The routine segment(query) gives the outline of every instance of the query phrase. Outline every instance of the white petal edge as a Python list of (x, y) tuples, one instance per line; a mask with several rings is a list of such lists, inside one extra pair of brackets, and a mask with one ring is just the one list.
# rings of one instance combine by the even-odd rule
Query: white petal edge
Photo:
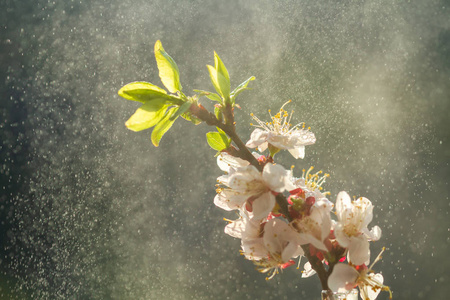
[(346, 289), (350, 286), (355, 285), (359, 274), (354, 268), (346, 264), (342, 263), (339, 263), (335, 265), (333, 270), (328, 279), (328, 286), (333, 292), (337, 292), (341, 289)]

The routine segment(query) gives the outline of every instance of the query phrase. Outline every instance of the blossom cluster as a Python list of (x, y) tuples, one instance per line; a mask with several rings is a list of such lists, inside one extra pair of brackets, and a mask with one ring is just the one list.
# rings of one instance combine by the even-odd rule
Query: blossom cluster
[[(270, 122), (263, 122), (253, 115), (252, 116), (258, 123), (246, 145), (262, 152), (268, 148), (270, 152), (267, 156), (253, 151), (253, 155), (259, 163), (259, 168), (245, 160), (231, 155), (224, 151), (217, 157), (217, 164), (224, 174), (217, 179), (217, 194), (214, 199), (215, 205), (227, 211), (236, 210), (240, 217), (235, 220), (229, 220), (224, 232), (233, 237), (241, 239), (241, 254), (247, 259), (253, 261), (259, 271), (268, 274), (267, 279), (271, 279), (281, 270), (300, 262), (302, 257), (313, 258), (323, 264), (328, 271), (328, 287), (335, 292), (349, 291), (358, 286), (361, 298), (373, 300), (383, 290), (391, 293), (388, 287), (383, 284), (383, 276), (379, 273), (375, 273), (370, 265), (370, 242), (380, 240), (382, 230), (377, 226), (368, 229), (373, 217), (373, 206), (370, 200), (364, 197), (352, 199), (346, 191), (339, 192), (334, 205), (328, 198), (330, 193), (324, 192), (322, 186), (329, 175), (313, 171), (313, 166), (303, 172), (298, 178), (293, 175), (293, 168), (287, 169), (280, 164), (274, 162), (274, 155), (281, 150), (288, 150), (295, 159), (303, 158), (305, 154), (305, 146), (314, 144), (316, 140), (315, 135), (301, 123), (292, 127), (290, 117), (283, 107), (272, 117)], [(314, 266), (308, 260), (303, 267), (302, 277), (309, 277), (316, 273)], [(287, 199), (287, 207), (282, 208), (283, 202), (279, 198)], [(380, 259), (380, 254), (374, 263)]]
[[(229, 221), (224, 230), (230, 236), (241, 239), (241, 253), (256, 264), (258, 270), (268, 274), (267, 279), (272, 278), (280, 271), (294, 264), (296, 258), (300, 266), (301, 257), (306, 257), (302, 278), (317, 274), (326, 293), (351, 290), (358, 286), (362, 300), (374, 300), (382, 289), (392, 295), (390, 289), (383, 285), (383, 276), (371, 269), (380, 258), (379, 254), (369, 268), (370, 254), (369, 243), (380, 239), (382, 230), (377, 226), (368, 228), (373, 216), (373, 205), (369, 199), (362, 197), (354, 200), (345, 192), (340, 192), (334, 205), (328, 198), (329, 193), (322, 190), (328, 174), (313, 171), (313, 167), (303, 171), (301, 177), (295, 177), (292, 169), (287, 169), (274, 161), (274, 157), (280, 150), (287, 150), (295, 159), (304, 158), (306, 146), (316, 143), (316, 136), (302, 123), (291, 126), (291, 115), (284, 108), (287, 103), (267, 122), (262, 121), (252, 114), (256, 128), (252, 133), (249, 141), (245, 144), (236, 133), (233, 108), (239, 107), (235, 98), (242, 92), (249, 89), (248, 84), (256, 78), (250, 77), (231, 91), (229, 72), (218, 55), (214, 51), (214, 66), (207, 65), (210, 78), (216, 92), (197, 90), (194, 96), (186, 96), (182, 90), (178, 66), (173, 59), (164, 49), (159, 39), (153, 47), (161, 81), (166, 89), (144, 81), (131, 82), (122, 87), (118, 93), (122, 98), (142, 104), (125, 124), (131, 131), (140, 131), (152, 128), (151, 139), (154, 146), (158, 147), (161, 140), (177, 119), (184, 119), (196, 125), (203, 122), (218, 129), (205, 135), (210, 147), (219, 153), (217, 163), (224, 174), (218, 178), (217, 193), (213, 202), (219, 207), (228, 211), (238, 211), (239, 219)], [(215, 102), (214, 113), (208, 111), (199, 101), (202, 96)], [(269, 155), (249, 152), (249, 148), (256, 149), (261, 153), (268, 149)]]

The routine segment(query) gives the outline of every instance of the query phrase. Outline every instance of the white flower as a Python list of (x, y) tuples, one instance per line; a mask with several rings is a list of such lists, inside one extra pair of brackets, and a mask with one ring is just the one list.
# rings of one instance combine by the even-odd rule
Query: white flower
[[(307, 129), (306, 130), (303, 122), (293, 126), (289, 123), (290, 119), (289, 114), (283, 109), (284, 105), (283, 105), (275, 116), (271, 116), (272, 121), (265, 123), (252, 114), (251, 115), (258, 123), (257, 127), (259, 127), (252, 132), (250, 139), (246, 144), (247, 147), (252, 148), (258, 147), (258, 151), (263, 151), (268, 147), (275, 147), (277, 150), (282, 149), (288, 150), (295, 159), (303, 158), (305, 153), (305, 146), (308, 145), (314, 144), (316, 140), (315, 135)], [(290, 102), (289, 100), (285, 105)]]
[(263, 242), (268, 254), (268, 256), (254, 263), (258, 266), (258, 270), (263, 273), (270, 272), (267, 279), (270, 279), (277, 274), (279, 269), (282, 269), (295, 263), (290, 259), (303, 255), (303, 251), (300, 246), (298, 233), (293, 230), (289, 225), (282, 220), (278, 219), (270, 219), (264, 226)]
[(334, 231), (337, 242), (343, 247), (348, 249), (348, 258), (351, 263), (355, 265), (360, 265), (366, 263), (370, 258), (369, 241), (377, 241), (381, 236), (381, 230), (378, 226), (374, 226), (370, 232), (367, 227), (372, 220), (373, 216), (373, 204), (366, 198), (362, 197), (352, 202), (349, 195), (345, 192), (340, 192), (337, 197), (336, 206), (336, 211), (338, 219)]
[(241, 238), (241, 253), (245, 258), (253, 261), (260, 272), (265, 273), (269, 272), (268, 279), (272, 278), (278, 271), (279, 269), (283, 269), (293, 264), (292, 258), (295, 258), (304, 253), (299, 244), (299, 235), (286, 223), (279, 219), (271, 219), (267, 221), (260, 222), (251, 217), (251, 213), (245, 210), (240, 210), (240, 219), (233, 221), (229, 221), (229, 223), (225, 228), (225, 233), (237, 238)]
[(251, 218), (251, 213), (243, 209), (244, 210), (240, 210), (240, 218), (234, 221), (229, 221), (225, 228), (225, 233), (233, 237), (241, 239), (241, 246), (242, 250), (241, 252), (245, 257), (246, 259), (253, 260), (260, 260), (268, 256), (268, 252), (264, 245), (264, 242), (262, 237), (263, 235), (264, 222), (262, 223)]
[(305, 192), (305, 197), (310, 197), (310, 196), (314, 197), (318, 201), (326, 198), (327, 205), (334, 205), (324, 196), (330, 193), (326, 192), (321, 192), (323, 188), (322, 187), (329, 175), (328, 173), (321, 175), (324, 172), (320, 171), (314, 173), (310, 172), (315, 168), (312, 165), (305, 173), (305, 169), (303, 169), (303, 173), (301, 178), (292, 177), (293, 185), (294, 183), (295, 188), (299, 188)]
[(292, 225), (299, 233), (300, 240), (302, 245), (307, 244), (312, 244), (315, 248), (326, 251), (331, 250), (326, 247), (324, 241), (326, 240), (330, 233), (332, 222), (330, 215), (331, 209), (326, 206), (313, 206), (309, 215), (304, 216), (301, 218), (295, 219), (292, 223)]
[(331, 250), (326, 247), (324, 242), (329, 236), (332, 225), (332, 221), (330, 215), (333, 205), (325, 196), (326, 195), (320, 192), (321, 186), (329, 175), (319, 176), (322, 172), (320, 171), (314, 174), (310, 174), (312, 167), (306, 173), (304, 169), (302, 178), (294, 178), (293, 181), (296, 188), (295, 190), (290, 191), (291, 195), (289, 199), (291, 206), (295, 212), (290, 215), (295, 218), (291, 225), (299, 232), (301, 240), (301, 244), (312, 244), (315, 248), (326, 251)]
[(375, 273), (371, 270), (374, 264), (379, 260), (384, 249), (383, 249), (370, 267), (363, 265), (355, 267), (352, 265), (348, 265), (343, 263), (339, 263), (334, 266), (333, 270), (328, 279), (329, 288), (334, 292), (343, 292), (351, 290), (355, 287), (358, 286), (360, 290), (360, 297), (364, 300), (374, 300), (381, 291), (388, 291), (390, 295), (389, 299), (392, 299), (392, 294), (388, 286), (383, 285), (383, 276), (379, 273)]
[(238, 168), (229, 175), (225, 175), (218, 178), (218, 182), (230, 188), (218, 188), (218, 193), (213, 201), (217, 206), (227, 210), (232, 210), (244, 207), (249, 211), (253, 213), (254, 218), (260, 220), (267, 217), (274, 207), (276, 202), (274, 193), (279, 193), (284, 191), (292, 186), (290, 176), (290, 171), (285, 170), (282, 166), (269, 163), (265, 165), (261, 174), (255, 167), (250, 165), (245, 167)]

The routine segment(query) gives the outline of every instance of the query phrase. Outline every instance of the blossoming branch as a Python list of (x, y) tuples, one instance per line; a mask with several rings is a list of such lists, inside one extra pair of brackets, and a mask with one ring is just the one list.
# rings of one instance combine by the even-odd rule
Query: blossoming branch
[[(375, 299), (381, 291), (387, 291), (391, 300), (392, 294), (389, 288), (383, 284), (383, 275), (372, 270), (373, 265), (381, 259), (381, 252), (370, 266), (370, 242), (380, 240), (382, 230), (377, 226), (368, 229), (373, 217), (373, 206), (370, 200), (364, 197), (352, 200), (346, 191), (339, 192), (334, 205), (327, 197), (331, 194), (322, 190), (328, 175), (312, 168), (304, 169), (300, 177), (295, 177), (293, 169), (287, 169), (274, 160), (278, 151), (287, 150), (295, 159), (304, 158), (306, 146), (314, 144), (317, 138), (304, 123), (291, 124), (292, 111), (290, 115), (285, 108), (291, 101), (286, 102), (273, 116), (269, 110), (270, 120), (266, 122), (251, 114), (256, 123), (248, 141), (244, 143), (236, 133), (234, 117), (237, 96), (256, 78), (252, 76), (232, 90), (228, 71), (218, 55), (214, 52), (214, 66), (207, 66), (211, 80), (216, 92), (195, 89), (193, 97), (183, 94), (177, 64), (165, 51), (160, 41), (156, 41), (154, 49), (160, 78), (166, 90), (148, 82), (135, 82), (127, 84), (119, 90), (119, 95), (128, 100), (136, 101), (142, 104), (125, 124), (130, 130), (137, 131), (153, 128), (151, 135), (152, 143), (157, 147), (164, 135), (180, 117), (196, 125), (202, 123), (215, 127), (216, 131), (208, 132), (206, 136), (208, 145), (217, 151), (217, 164), (224, 174), (217, 178), (215, 206), (227, 211), (237, 210), (239, 217), (235, 220), (227, 220), (224, 233), (241, 240), (241, 254), (255, 264), (257, 270), (267, 274), (267, 279), (271, 279), (282, 270), (296, 264), (300, 265), (302, 256), (308, 260), (303, 266), (302, 279), (317, 274), (323, 288), (322, 299), (334, 299), (334, 293), (348, 293), (358, 286), (362, 300)], [(208, 111), (200, 102), (201, 96), (215, 102), (214, 112)], [(255, 148), (260, 152), (251, 152)]]

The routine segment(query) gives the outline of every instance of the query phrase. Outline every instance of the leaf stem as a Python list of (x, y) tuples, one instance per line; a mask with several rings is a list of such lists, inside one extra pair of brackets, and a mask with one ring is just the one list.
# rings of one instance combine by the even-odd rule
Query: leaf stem
[(233, 155), (248, 161), (260, 171), (262, 171), (262, 167), (246, 146), (236, 133), (233, 114), (231, 106), (225, 108), (224, 115), (225, 119), (225, 123), (220, 122), (213, 113), (210, 112), (200, 104), (193, 103), (190, 108), (190, 112), (195, 116), (207, 124), (211, 126), (215, 126), (223, 130), (231, 139), (237, 147), (236, 151), (232, 151)]

